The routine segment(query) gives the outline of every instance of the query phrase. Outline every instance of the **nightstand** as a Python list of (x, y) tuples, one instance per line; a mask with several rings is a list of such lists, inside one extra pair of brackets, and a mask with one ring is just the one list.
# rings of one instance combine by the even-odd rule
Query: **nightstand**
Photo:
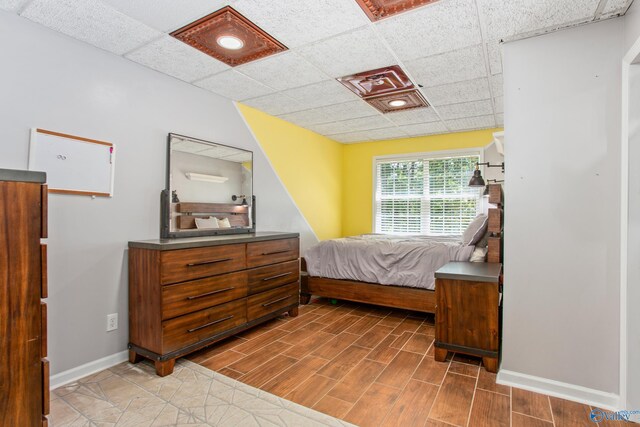
[(502, 268), (502, 263), (450, 262), (435, 272), (436, 284), (436, 320), (435, 361), (444, 362), (449, 351), (482, 357), (485, 368), (490, 372), (496, 372), (498, 367), (500, 339), (500, 322), (501, 288), (500, 280)]

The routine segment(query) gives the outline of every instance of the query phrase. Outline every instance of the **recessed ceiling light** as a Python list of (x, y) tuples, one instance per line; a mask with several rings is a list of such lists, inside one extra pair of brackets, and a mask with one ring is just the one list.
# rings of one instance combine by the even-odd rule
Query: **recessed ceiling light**
[(244, 45), (244, 43), (241, 39), (234, 36), (224, 35), (217, 38), (216, 41), (218, 45), (226, 49), (233, 50), (237, 50), (241, 49)]
[(388, 104), (392, 107), (401, 107), (406, 105), (407, 103), (407, 101), (400, 99), (395, 99), (388, 102)]

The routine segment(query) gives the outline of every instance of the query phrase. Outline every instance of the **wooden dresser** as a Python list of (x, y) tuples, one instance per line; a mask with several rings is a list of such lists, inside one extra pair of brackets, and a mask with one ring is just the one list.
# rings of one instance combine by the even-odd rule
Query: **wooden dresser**
[(298, 315), (299, 293), (299, 234), (259, 232), (257, 233), (207, 237), (129, 242), (129, 358), (133, 364), (145, 357), (154, 360), (157, 374), (163, 376), (173, 373), (175, 359), (287, 312), (292, 316)]
[(41, 238), (47, 238), (47, 190), (45, 173), (7, 170), (0, 169), (0, 361), (0, 417), (2, 425), (13, 426), (46, 426), (49, 409), (49, 364), (47, 360), (47, 315), (46, 304), (40, 300), (47, 297), (46, 246), (41, 244)]

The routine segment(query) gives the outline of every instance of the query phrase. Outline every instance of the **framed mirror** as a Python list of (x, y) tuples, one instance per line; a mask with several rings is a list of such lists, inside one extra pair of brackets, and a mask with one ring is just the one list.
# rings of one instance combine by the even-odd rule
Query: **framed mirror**
[(255, 232), (255, 197), (253, 197), (253, 152), (246, 150), (176, 134), (170, 133), (168, 137), (168, 147), (166, 187), (162, 194), (161, 238), (172, 238), (246, 233)]

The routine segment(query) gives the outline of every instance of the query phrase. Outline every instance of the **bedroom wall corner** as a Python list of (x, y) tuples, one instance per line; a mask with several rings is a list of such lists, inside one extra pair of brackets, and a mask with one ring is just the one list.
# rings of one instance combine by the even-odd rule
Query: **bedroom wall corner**
[(344, 236), (349, 236), (373, 232), (372, 192), (373, 188), (373, 159), (377, 156), (450, 150), (485, 147), (493, 141), (493, 133), (503, 130), (501, 128), (476, 131), (408, 138), (349, 144), (344, 146), (343, 172), (342, 231)]
[(343, 184), (342, 155), (343, 145), (328, 138), (240, 103), (235, 103), (270, 162), (275, 172), (283, 183), (296, 205), (315, 233), (318, 239), (323, 240), (342, 236), (342, 193)]

